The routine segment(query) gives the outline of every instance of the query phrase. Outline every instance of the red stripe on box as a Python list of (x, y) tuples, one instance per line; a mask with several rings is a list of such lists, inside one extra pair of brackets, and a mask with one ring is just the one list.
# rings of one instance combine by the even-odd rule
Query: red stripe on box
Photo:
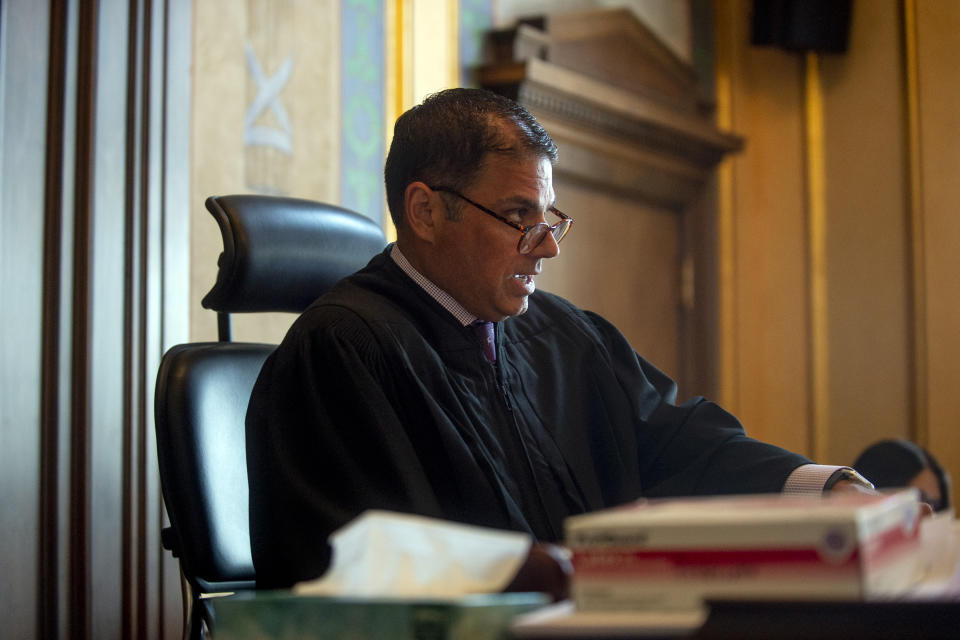
[(915, 543), (919, 541), (920, 521), (919, 517), (903, 526), (891, 528), (874, 535), (864, 541), (861, 545), (862, 552), (867, 561), (874, 562), (887, 555), (891, 550), (895, 550), (905, 543)]
[(827, 547), (785, 548), (743, 549), (644, 549), (617, 547), (586, 547), (574, 548), (572, 560), (575, 572), (582, 574), (617, 574), (642, 571), (661, 571), (676, 567), (750, 565), (826, 566), (840, 568), (853, 566), (860, 562), (861, 556), (871, 563), (876, 563), (905, 544), (918, 540), (919, 527), (913, 526), (908, 529), (901, 527), (893, 527), (871, 537), (860, 546), (853, 545), (832, 550)]
[[(574, 550), (572, 561), (575, 573), (579, 574), (596, 572), (619, 573), (654, 568), (702, 566), (788, 564), (799, 565), (824, 564), (819, 552), (813, 548), (790, 549), (758, 549), (744, 550), (740, 549), (678, 550), (638, 550), (610, 548), (601, 550)], [(850, 554), (838, 562), (831, 562), (832, 566), (855, 564), (860, 560), (858, 550), (854, 548)]]

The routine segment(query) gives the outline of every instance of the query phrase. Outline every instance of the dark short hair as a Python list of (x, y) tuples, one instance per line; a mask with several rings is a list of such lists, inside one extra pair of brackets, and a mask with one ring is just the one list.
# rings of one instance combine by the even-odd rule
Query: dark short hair
[[(384, 174), (388, 206), (395, 226), (399, 229), (403, 224), (405, 191), (410, 182), (421, 181), (434, 186), (438, 184), (460, 190), (468, 186), (482, 167), (484, 160), (489, 153), (520, 156), (530, 154), (556, 162), (557, 148), (550, 136), (526, 109), (509, 98), (481, 89), (455, 88), (433, 94), (400, 116), (395, 123), (393, 140), (386, 160)], [(512, 124), (512, 131), (505, 135), (502, 123)]]
[(885, 439), (872, 444), (861, 453), (853, 464), (854, 468), (874, 484), (878, 489), (906, 487), (922, 470), (930, 468), (936, 478), (941, 494), (941, 510), (948, 508), (951, 502), (949, 477), (932, 453), (910, 441), (902, 439)]

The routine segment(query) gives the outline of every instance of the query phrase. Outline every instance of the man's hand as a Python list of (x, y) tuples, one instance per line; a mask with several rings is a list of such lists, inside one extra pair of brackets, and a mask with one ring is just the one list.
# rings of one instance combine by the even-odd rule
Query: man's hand
[(573, 571), (568, 552), (563, 548), (553, 544), (543, 543), (533, 543), (525, 561), (512, 581), (503, 591), (510, 592), (541, 592), (549, 594), (554, 602), (569, 598), (570, 579)]
[(852, 480), (846, 479), (840, 479), (828, 491), (832, 493), (863, 493), (871, 495), (878, 495), (880, 493), (873, 488)]
[[(834, 484), (830, 490), (830, 493), (863, 493), (873, 495), (878, 495), (881, 493), (874, 489), (866, 486), (860, 483), (851, 480), (841, 479)], [(925, 517), (932, 516), (934, 512), (932, 506), (925, 502), (920, 501), (920, 513), (921, 517)]]

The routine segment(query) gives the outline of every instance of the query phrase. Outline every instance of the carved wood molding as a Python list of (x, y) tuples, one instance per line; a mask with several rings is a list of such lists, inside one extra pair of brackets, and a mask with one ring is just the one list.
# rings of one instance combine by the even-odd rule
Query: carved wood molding
[[(491, 34), (494, 61), (478, 70), (480, 86), (514, 97), (534, 113), (558, 144), (561, 154), (556, 172), (668, 208), (682, 210), (697, 194), (715, 166), (728, 153), (741, 149), (742, 138), (716, 128), (710, 115), (702, 113), (689, 66), (678, 59), (651, 33), (640, 25), (630, 13), (603, 11), (583, 14), (562, 20), (555, 17), (536, 22), (555, 27), (559, 36), (527, 24)], [(598, 71), (592, 75), (555, 63), (552, 59), (571, 60), (573, 52), (590, 59)], [(652, 86), (641, 85), (643, 78), (652, 78)]]

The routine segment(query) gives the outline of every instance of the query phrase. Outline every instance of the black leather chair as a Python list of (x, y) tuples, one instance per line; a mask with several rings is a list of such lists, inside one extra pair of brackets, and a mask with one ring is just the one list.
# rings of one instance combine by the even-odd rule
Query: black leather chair
[(231, 342), (231, 313), (277, 311), (300, 312), (341, 278), (357, 270), (386, 245), (380, 227), (367, 218), (342, 208), (304, 200), (256, 195), (209, 197), (205, 204), (218, 223), (224, 240), (216, 283), (201, 304), (217, 312), (219, 342), (179, 344), (169, 349), (160, 363), (155, 394), (155, 418), (161, 485), (170, 525), (162, 531), (163, 545), (179, 558), (184, 588), (184, 638), (203, 638), (211, 625), (210, 612), (201, 595), (257, 587), (250, 549), (244, 418), (250, 393), (263, 363), (275, 345)]

